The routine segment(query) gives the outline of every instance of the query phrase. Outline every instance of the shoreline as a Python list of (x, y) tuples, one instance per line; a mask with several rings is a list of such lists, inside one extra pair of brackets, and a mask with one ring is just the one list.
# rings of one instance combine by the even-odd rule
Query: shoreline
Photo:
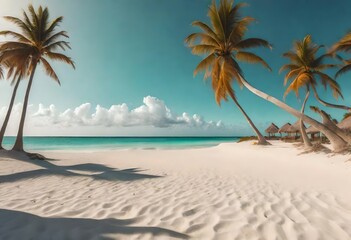
[[(72, 152), (76, 151), (83, 152), (85, 151), (90, 152), (116, 150), (123, 150), (142, 149), (147, 150), (160, 149), (171, 150), (194, 149), (213, 147), (226, 142), (238, 142), (240, 138), (236, 137), (28, 137), (32, 140), (27, 140), (26, 145), (27, 147), (26, 151), (33, 152), (41, 152), (39, 151), (48, 152), (67, 151)], [(3, 147), (10, 149), (13, 144), (7, 142)], [(49, 139), (46, 142), (45, 139)]]
[(348, 239), (351, 235), (351, 193), (349, 189), (351, 182), (351, 166), (350, 155), (337, 155), (320, 152), (316, 153), (305, 153), (291, 144), (279, 141), (273, 142), (273, 146), (256, 146), (252, 142), (224, 143), (212, 148), (172, 150), (114, 150), (99, 152), (42, 152), (54, 161), (20, 161), (0, 158), (0, 238), (18, 239), (22, 236), (45, 239), (56, 235), (66, 239), (108, 238), (113, 239), (250, 239), (273, 239), (277, 238), (298, 239)]

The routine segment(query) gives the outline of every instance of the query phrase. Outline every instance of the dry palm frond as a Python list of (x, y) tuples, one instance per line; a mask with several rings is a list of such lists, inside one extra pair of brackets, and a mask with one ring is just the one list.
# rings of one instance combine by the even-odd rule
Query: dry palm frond
[(244, 38), (249, 25), (255, 20), (250, 17), (242, 17), (240, 14), (241, 8), (247, 4), (241, 3), (235, 4), (230, 0), (221, 0), (219, 6), (216, 5), (216, 1), (213, 1), (208, 11), (210, 21), (209, 25), (200, 21), (194, 21), (192, 25), (200, 28), (203, 31), (190, 34), (185, 40), (185, 42), (195, 55), (205, 55), (204, 59), (199, 63), (194, 72), (195, 76), (201, 71), (205, 72), (204, 79), (211, 77), (213, 90), (214, 90), (216, 102), (220, 104), (221, 100), (227, 100), (229, 95), (230, 98), (236, 98), (232, 87), (233, 79), (242, 87), (241, 77), (243, 76), (242, 71), (237, 61), (241, 61), (251, 63), (258, 63), (270, 69), (269, 65), (260, 57), (255, 54), (247, 51), (251, 48), (260, 47), (272, 48), (268, 41), (258, 38)]
[[(215, 53), (211, 54), (201, 61), (198, 65), (194, 71), (194, 76), (196, 76), (198, 72), (203, 71), (210, 69), (214, 62), (214, 61), (216, 58), (215, 54), (213, 54)], [(205, 78), (207, 77), (205, 73)]]
[(238, 53), (237, 51), (236, 58), (240, 61), (241, 61), (249, 63), (259, 63), (263, 65), (265, 67), (271, 71), (272, 70), (266, 62), (260, 57), (255, 54), (248, 52), (239, 51)]
[(312, 75), (307, 73), (301, 73), (303, 74), (299, 74), (292, 82), (286, 90), (284, 94), (284, 99), (290, 91), (294, 91), (297, 97), (298, 95), (299, 97), (299, 89), (304, 86), (308, 87), (310, 85), (314, 84), (314, 80)]

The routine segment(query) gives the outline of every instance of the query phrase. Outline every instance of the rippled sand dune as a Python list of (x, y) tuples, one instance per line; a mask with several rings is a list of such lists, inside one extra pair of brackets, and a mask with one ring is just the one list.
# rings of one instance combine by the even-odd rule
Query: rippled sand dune
[(351, 239), (351, 163), (349, 155), (335, 155), (320, 153), (304, 153), (290, 144), (278, 142), (269, 147), (253, 146), (251, 142), (224, 144), (213, 148), (180, 150), (124, 150), (100, 152), (51, 152), (43, 153), (56, 160), (45, 162), (28, 162), (11, 159), (5, 156), (0, 158), (0, 239), (258, 239), (304, 239), (308, 240)]

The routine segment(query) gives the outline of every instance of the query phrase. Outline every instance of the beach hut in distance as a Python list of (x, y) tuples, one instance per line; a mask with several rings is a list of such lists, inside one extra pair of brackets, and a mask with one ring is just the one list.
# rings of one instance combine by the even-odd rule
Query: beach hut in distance
[(279, 129), (279, 127), (273, 123), (271, 123), (271, 124), (265, 131), (268, 135), (268, 137), (275, 137), (275, 134), (278, 133)]
[(316, 139), (316, 137), (320, 138), (321, 136), (321, 132), (319, 130), (312, 126), (311, 126), (306, 129), (306, 133), (311, 135), (311, 139), (314, 140)]
[[(300, 132), (300, 120), (297, 121), (292, 125), (288, 128), (288, 132), (291, 133), (296, 133), (294, 134), (298, 135), (296, 134)], [(304, 128), (306, 128), (305, 126), (304, 124)]]
[(283, 134), (284, 134), (284, 133), (289, 135), (290, 132), (288, 131), (291, 126), (291, 124), (289, 123), (287, 123), (283, 125), (278, 131), (278, 133)]

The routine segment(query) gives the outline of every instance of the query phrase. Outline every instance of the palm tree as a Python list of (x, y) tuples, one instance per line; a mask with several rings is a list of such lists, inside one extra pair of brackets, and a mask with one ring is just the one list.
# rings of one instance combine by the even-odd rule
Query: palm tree
[[(335, 44), (334, 45), (331, 52), (335, 54), (336, 52), (340, 52), (340, 51), (348, 53), (351, 52), (351, 31), (348, 32), (348, 33)], [(338, 71), (335, 76), (336, 78), (345, 73), (351, 70), (351, 59), (345, 60), (342, 59), (342, 60), (344, 64)], [(346, 113), (345, 115), (350, 115), (350, 113)]]
[(215, 93), (215, 98), (218, 106), (222, 100), (228, 101), (228, 97), (231, 98), (243, 114), (255, 132), (258, 138), (258, 144), (266, 145), (269, 144), (256, 127), (250, 118), (239, 103), (232, 87), (232, 82), (235, 80), (242, 87), (242, 83), (240, 77), (243, 73), (238, 63), (240, 61), (251, 63), (259, 63), (271, 70), (267, 63), (261, 58), (253, 53), (246, 51), (247, 49), (257, 47), (264, 47), (271, 48), (270, 44), (265, 40), (258, 38), (244, 38), (248, 26), (254, 19), (250, 17), (240, 18), (239, 11), (245, 5), (241, 3), (234, 5), (233, 1), (221, 0), (218, 8), (214, 0), (209, 8), (208, 15), (211, 22), (210, 26), (203, 22), (195, 21), (191, 24), (199, 28), (203, 31), (190, 34), (185, 40), (186, 44), (192, 49), (192, 53), (196, 55), (206, 55), (206, 57), (199, 63), (194, 72), (194, 75), (201, 71), (205, 71), (205, 79), (211, 76), (212, 82), (212, 87)]
[[(332, 56), (329, 54), (324, 54), (316, 58), (316, 54), (323, 45), (318, 45), (312, 42), (311, 35), (307, 35), (302, 41), (295, 41), (293, 50), (283, 54), (283, 56), (289, 59), (290, 63), (282, 66), (280, 72), (287, 70), (287, 73), (284, 80), (284, 85), (291, 81), (284, 95), (284, 97), (291, 91), (295, 91), (297, 98), (299, 94), (299, 89), (303, 87), (306, 88), (306, 94), (301, 109), (301, 113), (304, 114), (305, 106), (310, 94), (310, 89), (312, 89), (314, 94), (319, 101), (320, 99), (317, 90), (317, 83), (320, 81), (325, 88), (330, 87), (335, 98), (342, 97), (340, 88), (337, 82), (322, 71), (337, 66), (333, 64), (326, 64), (322, 61), (326, 58)], [(312, 145), (306, 133), (302, 119), (300, 119), (300, 129), (302, 137), (306, 147), (311, 147)]]
[[(347, 53), (351, 52), (351, 31), (350, 31), (333, 46), (332, 51), (332, 52), (336, 53), (334, 52), (342, 51)], [(336, 78), (337, 77), (351, 70), (351, 59), (344, 61), (344, 65), (340, 68), (336, 74)]]
[(17, 91), (20, 81), (25, 75), (27, 71), (26, 72), (26, 68), (28, 65), (28, 59), (22, 59), (24, 58), (20, 59), (17, 59), (16, 64), (16, 66), (10, 65), (7, 63), (4, 64), (8, 66), (7, 79), (8, 79), (12, 78), (11, 85), (15, 84), (10, 102), (3, 124), (0, 131), (0, 150), (3, 149), (2, 143), (3, 141), (6, 130), (8, 123), (12, 110), (14, 103)]
[[(224, 31), (223, 26), (231, 26), (232, 31), (229, 34), (230, 39), (237, 39), (243, 36), (243, 32), (247, 31), (248, 24), (253, 21), (248, 17), (241, 18), (238, 10), (244, 3), (240, 3), (230, 8), (230, 12), (223, 10), (228, 8), (220, 8), (222, 12), (212, 10), (216, 4), (213, 4), (209, 11), (210, 17), (213, 21), (212, 25), (216, 26), (216, 29), (222, 30), (220, 32), (216, 32), (207, 25), (201, 22), (195, 22), (192, 24), (199, 27), (204, 31), (201, 33), (196, 33), (188, 37), (186, 41), (190, 44), (200, 38), (203, 41), (198, 46), (194, 46), (192, 50), (196, 53), (197, 51), (206, 52), (212, 52), (215, 54), (211, 54), (201, 62), (197, 68), (199, 70), (206, 70), (205, 76), (209, 77), (215, 73), (220, 76), (226, 75), (228, 72), (233, 75), (236, 74), (238, 83), (243, 85), (250, 91), (256, 95), (272, 103), (300, 119), (313, 126), (327, 136), (331, 142), (333, 148), (335, 152), (344, 151), (349, 144), (338, 135), (321, 123), (305, 115), (281, 101), (253, 87), (247, 80), (243, 78), (241, 74), (232, 71), (233, 67), (229, 68), (221, 74), (218, 72), (211, 70), (211, 66), (218, 70), (220, 70), (218, 66), (223, 67), (225, 61), (225, 66), (227, 66), (229, 62), (223, 60), (227, 60), (233, 58), (228, 53), (219, 60), (214, 61), (221, 52), (217, 52), (218, 47), (218, 43), (226, 44), (218, 41), (226, 37), (227, 37), (228, 31)], [(221, 81), (212, 81), (218, 96), (226, 96), (225, 93), (227, 93), (229, 83), (222, 80), (230, 78), (216, 77), (214, 78)], [(221, 5), (232, 6), (232, 2), (225, 1), (221, 1)], [(263, 63), (262, 58), (253, 58), (250, 62), (254, 59), (258, 62)], [(246, 42), (246, 46), (252, 46), (252, 40)], [(215, 62), (216, 65), (207, 64), (207, 62)], [(236, 61), (230, 61), (235, 67)], [(229, 41), (228, 47), (233, 44)], [(224, 16), (231, 16), (231, 18), (222, 17)], [(228, 24), (228, 19), (232, 20)], [(217, 86), (225, 86), (225, 88), (219, 87)], [(243, 54), (247, 56), (250, 54)], [(237, 17), (232, 17), (234, 15)], [(233, 24), (233, 19), (235, 20)]]
[(17, 135), (13, 150), (23, 151), (23, 131), (29, 97), (34, 75), (38, 64), (41, 64), (48, 75), (60, 84), (59, 79), (48, 60), (55, 60), (64, 62), (71, 65), (74, 69), (74, 64), (72, 60), (64, 54), (57, 52), (58, 49), (65, 50), (70, 47), (67, 41), (62, 40), (62, 38), (68, 38), (67, 32), (63, 31), (55, 31), (64, 18), (60, 16), (49, 23), (49, 12), (47, 8), (42, 9), (41, 5), (36, 11), (32, 5), (29, 5), (28, 9), (29, 15), (23, 10), (23, 19), (6, 15), (5, 19), (15, 24), (22, 32), (6, 31), (0, 32), (0, 35), (7, 35), (15, 39), (14, 41), (8, 41), (0, 46), (0, 52), (2, 52), (2, 60), (15, 65), (19, 59), (24, 59), (28, 62), (27, 73), (29, 76), (29, 80), (23, 104), (23, 108)]

